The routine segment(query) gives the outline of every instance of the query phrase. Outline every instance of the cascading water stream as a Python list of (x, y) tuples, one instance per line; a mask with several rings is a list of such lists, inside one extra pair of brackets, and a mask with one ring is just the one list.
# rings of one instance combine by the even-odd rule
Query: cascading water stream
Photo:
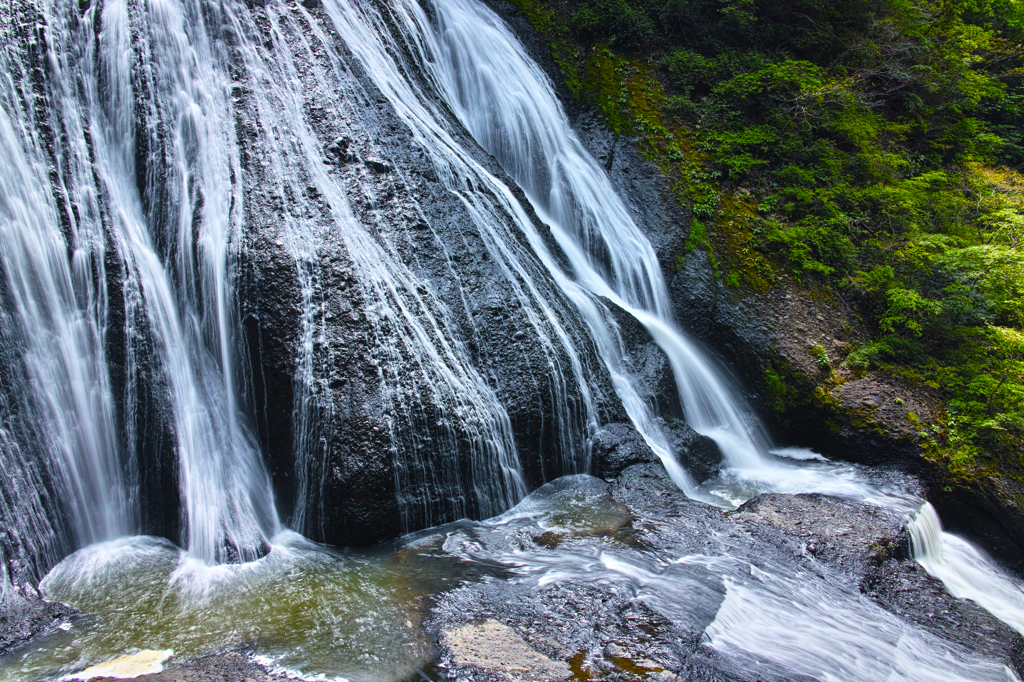
[[(501, 213), (511, 216), (562, 291), (576, 306), (587, 324), (600, 355), (607, 365), (616, 391), (627, 412), (651, 446), (665, 463), (674, 480), (685, 489), (692, 490), (692, 482), (676, 461), (650, 410), (619, 360), (623, 355), (621, 341), (612, 330), (614, 323), (608, 310), (589, 292), (566, 276), (528, 216), (505, 186), (476, 163), (437, 122), (443, 118), (410, 80), (393, 56), (404, 51), (396, 42), (387, 46), (382, 41), (389, 38), (388, 25), (372, 7), (363, 4), (326, 2), (325, 6), (339, 32), (361, 62), (371, 78), (416, 133), (416, 141), (427, 149), (442, 178), (467, 202), (483, 235), (488, 237), (488, 251), (508, 261), (516, 239), (502, 229)], [(422, 55), (427, 48), (422, 43), (431, 36), (417, 29), (428, 25), (420, 7), (413, 2), (392, 7), (406, 29), (405, 38)], [(593, 406), (577, 353), (562, 332), (558, 339), (573, 359), (572, 372), (585, 400), (590, 422), (596, 426)], [(468, 171), (471, 175), (470, 186), (483, 184), (498, 201), (497, 205), (481, 204), (478, 193), (469, 193), (455, 179)], [(553, 321), (551, 308), (542, 306), (544, 316)], [(577, 443), (568, 450), (578, 452), (584, 449), (584, 443)], [(637, 287), (644, 281), (638, 278)]]
[(959, 598), (971, 600), (984, 608), (1024, 636), (1024, 588), (999, 568), (997, 564), (971, 543), (956, 535), (944, 532), (936, 510), (930, 503), (925, 503), (908, 526), (914, 558), (932, 575), (941, 580), (951, 594)]
[[(523, 231), (533, 240), (536, 234), (531, 221), (509, 189), (483, 167), (441, 123), (447, 117), (437, 109), (436, 101), (410, 81), (407, 68), (395, 59), (402, 49), (392, 41), (387, 22), (373, 5), (328, 0), (322, 4), (334, 28), (378, 90), (385, 97), (412, 134), (412, 145), (423, 150), (443, 186), (463, 203), (490, 259), (512, 289), (512, 295), (540, 342), (548, 363), (554, 403), (552, 416), (557, 424), (557, 451), (562, 455), (561, 469), (564, 474), (587, 470), (587, 439), (597, 426), (596, 406), (588, 378), (589, 372), (578, 348), (580, 340), (573, 338), (561, 320), (570, 312), (561, 309), (541, 289), (544, 272), (532, 270), (533, 256), (521, 243), (516, 232)], [(485, 508), (494, 514), (521, 498), (526, 489), (519, 486), (503, 497), (494, 498)], [(514, 452), (497, 459), (515, 464)], [(484, 439), (494, 438), (495, 430), (481, 434)], [(457, 363), (467, 364), (458, 348)]]
[[(0, 319), (5, 356), (16, 348), (24, 374), (13, 368), (4, 372), (3, 403), (21, 405), (21, 421), (33, 421), (28, 442), (12, 443), (12, 435), (0, 427), (0, 465), (5, 485), (13, 489), (5, 497), (0, 521), (5, 529), (28, 542), (39, 543), (39, 564), (51, 563), (73, 547), (115, 537), (133, 531), (138, 520), (121, 467), (121, 451), (115, 438), (114, 411), (103, 344), (107, 321), (103, 237), (92, 195), (76, 195), (76, 188), (58, 187), (63, 208), (58, 208), (48, 176), (50, 172), (40, 135), (33, 93), (23, 89), (24, 67), (12, 61), (7, 50), (0, 53), (0, 71), (4, 76), (0, 92), (0, 147), (3, 157), (0, 172)], [(5, 43), (16, 39), (12, 25), (1, 25), (0, 34)], [(60, 537), (63, 518), (71, 527), (71, 538)], [(57, 77), (63, 76), (65, 64), (56, 60), (52, 65)], [(49, 497), (44, 491), (43, 479), (52, 481), (55, 489)], [(81, 172), (82, 166), (65, 169), (70, 173)], [(67, 210), (73, 200), (76, 210)]]
[[(408, 235), (394, 232), (390, 219), (356, 217), (337, 169), (325, 163), (322, 142), (308, 117), (305, 87), (317, 89), (331, 130), (344, 132), (354, 118), (371, 131), (377, 123), (358, 102), (378, 101), (381, 93), (364, 91), (347, 58), (335, 48), (335, 39), (305, 9), (271, 5), (265, 9), (269, 27), (266, 43), (252, 39), (261, 32), (240, 13), (232, 18), (239, 60), (247, 76), (244, 114), (258, 120), (266, 133), (267, 163), (261, 164), (261, 188), (281, 199), (279, 242), (295, 260), (302, 284), (304, 313), (296, 401), (296, 468), (300, 486), (294, 523), (300, 529), (310, 528), (323, 513), (317, 506), (319, 481), (310, 477), (320, 464), (311, 409), (319, 400), (326, 411), (334, 409), (315, 377), (316, 349), (325, 345), (317, 247), (340, 242), (353, 268), (374, 340), (373, 355), (384, 397), (399, 506), (406, 529), (472, 514), (493, 515), (513, 505), (527, 493), (510, 418), (485, 374), (476, 365), (450, 303), (444, 301), (430, 281), (417, 275), (403, 259), (402, 242)], [(483, 240), (487, 255), (546, 354), (565, 471), (585, 470), (586, 436), (595, 419), (585, 370), (576, 353), (576, 341), (563, 326), (563, 313), (537, 284), (546, 274), (509, 232), (510, 215), (516, 215), (507, 191), (464, 153), (405, 83), (379, 41), (385, 32), (373, 27), (373, 19), (346, 5), (326, 1), (323, 6), (334, 27), (396, 108), (412, 135), (411, 144), (426, 150), (436, 175), (462, 203)], [(433, 440), (446, 456), (434, 463), (419, 454), (420, 439)], [(416, 205), (418, 224), (431, 231), (430, 221)], [(491, 198), (473, 190), (489, 183), (494, 189)], [(321, 212), (327, 205), (329, 223), (309, 218)], [(457, 279), (452, 261), (446, 260), (449, 275)]]
[[(279, 530), (269, 479), (248, 424), (241, 418), (234, 381), (235, 372), (230, 253), (238, 229), (241, 198), (237, 183), (237, 150), (232, 129), (224, 44), (207, 33), (207, 21), (218, 30), (224, 19), (199, 3), (160, 0), (147, 4), (146, 47), (140, 55), (152, 79), (138, 84), (132, 75), (129, 7), (121, 1), (103, 4), (99, 40), (87, 42), (83, 59), (95, 164), (109, 202), (113, 235), (129, 276), (125, 289), (137, 296), (156, 341), (160, 362), (169, 384), (189, 553), (204, 562), (251, 560), (264, 553), (267, 539)], [(164, 166), (166, 174), (148, 177), (145, 193), (139, 192), (135, 159), (139, 136), (146, 138), (150, 168)], [(133, 104), (140, 95), (149, 116), (160, 116), (164, 123), (162, 140), (155, 129), (136, 130)], [(85, 21), (80, 40), (89, 41), (93, 21)], [(135, 92), (142, 85), (148, 92)]]
[[(496, 15), (471, 0), (442, 0), (436, 3), (436, 28), (416, 2), (401, 3), (399, 12), (442, 96), (485, 149), (491, 152), (524, 190), (569, 259), (576, 284), (596, 296), (605, 297), (640, 321), (669, 358), (688, 423), (697, 431), (716, 440), (730, 468), (753, 472), (766, 466), (763, 456), (769, 441), (758, 423), (748, 421), (711, 362), (675, 327), (664, 281), (653, 248), (633, 220), (606, 176), (572, 130), (548, 80)], [(622, 377), (621, 353), (609, 333), (607, 308), (594, 298), (583, 304), (578, 293), (567, 291), (580, 305), (613, 375)], [(639, 430), (668, 465), (674, 461), (653, 421), (649, 407), (634, 399), (635, 390), (624, 377), (617, 385)], [(549, 255), (541, 255), (564, 288), (569, 283)]]

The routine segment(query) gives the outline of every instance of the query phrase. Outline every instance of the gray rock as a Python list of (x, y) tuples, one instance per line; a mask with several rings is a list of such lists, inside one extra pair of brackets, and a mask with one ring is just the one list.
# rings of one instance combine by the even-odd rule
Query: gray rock
[(15, 650), (36, 636), (56, 627), (74, 616), (74, 611), (65, 605), (44, 600), (32, 587), (18, 588), (6, 588), (0, 599), (0, 657)]
[(515, 630), (493, 619), (488, 619), (479, 624), (470, 624), (444, 631), (443, 636), (444, 645), (451, 651), (455, 664), (462, 668), (477, 669), (501, 679), (528, 682), (553, 682), (568, 678), (572, 672), (565, 662), (553, 660), (530, 647)]
[(643, 438), (629, 423), (611, 423), (603, 426), (592, 439), (592, 473), (600, 478), (611, 479), (617, 477), (623, 470), (632, 465), (657, 461), (657, 455), (652, 451)]

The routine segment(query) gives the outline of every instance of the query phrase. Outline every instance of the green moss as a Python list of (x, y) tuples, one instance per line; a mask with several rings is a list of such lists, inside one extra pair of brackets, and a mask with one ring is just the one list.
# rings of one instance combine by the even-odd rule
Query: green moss
[(722, 197), (720, 207), (714, 222), (716, 241), (721, 245), (725, 263), (724, 267), (731, 272), (736, 273), (752, 288), (757, 291), (767, 291), (775, 280), (775, 274), (769, 259), (759, 250), (757, 228), (762, 224), (756, 213), (756, 206), (748, 199), (730, 194)]
[(765, 369), (764, 382), (769, 404), (774, 411), (780, 415), (784, 414), (796, 404), (798, 391), (796, 387), (784, 379), (785, 374), (777, 372), (773, 368)]

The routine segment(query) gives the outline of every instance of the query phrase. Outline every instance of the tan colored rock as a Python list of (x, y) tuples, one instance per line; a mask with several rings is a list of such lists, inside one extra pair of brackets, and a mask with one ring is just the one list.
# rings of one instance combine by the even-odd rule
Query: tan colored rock
[(444, 643), (452, 652), (455, 662), (460, 665), (477, 667), (516, 682), (552, 682), (568, 678), (572, 674), (569, 666), (564, 662), (554, 660), (534, 650), (511, 628), (493, 619), (489, 619), (480, 624), (471, 624), (458, 628), (444, 631)]
[(157, 673), (163, 670), (163, 662), (174, 652), (167, 650), (144, 650), (135, 654), (121, 657), (92, 666), (72, 676), (71, 679), (82, 680), (90, 680), (96, 678), (133, 678), (149, 674)]

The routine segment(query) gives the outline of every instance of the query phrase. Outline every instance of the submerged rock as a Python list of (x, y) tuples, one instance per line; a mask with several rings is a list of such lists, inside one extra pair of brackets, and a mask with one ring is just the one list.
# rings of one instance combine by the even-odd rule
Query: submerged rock
[[(237, 652), (216, 654), (168, 666), (165, 670), (156, 673), (131, 676), (135, 679), (146, 682), (269, 682), (273, 680), (289, 679), (285, 674), (272, 674), (264, 667), (254, 661), (249, 657)], [(115, 677), (91, 677), (92, 682), (104, 680), (123, 679), (122, 674)]]
[(127, 655), (89, 667), (82, 671), (71, 676), (70, 679), (86, 681), (96, 679), (117, 679), (147, 677), (163, 670), (163, 663), (174, 652), (166, 650), (143, 650), (131, 655)]

